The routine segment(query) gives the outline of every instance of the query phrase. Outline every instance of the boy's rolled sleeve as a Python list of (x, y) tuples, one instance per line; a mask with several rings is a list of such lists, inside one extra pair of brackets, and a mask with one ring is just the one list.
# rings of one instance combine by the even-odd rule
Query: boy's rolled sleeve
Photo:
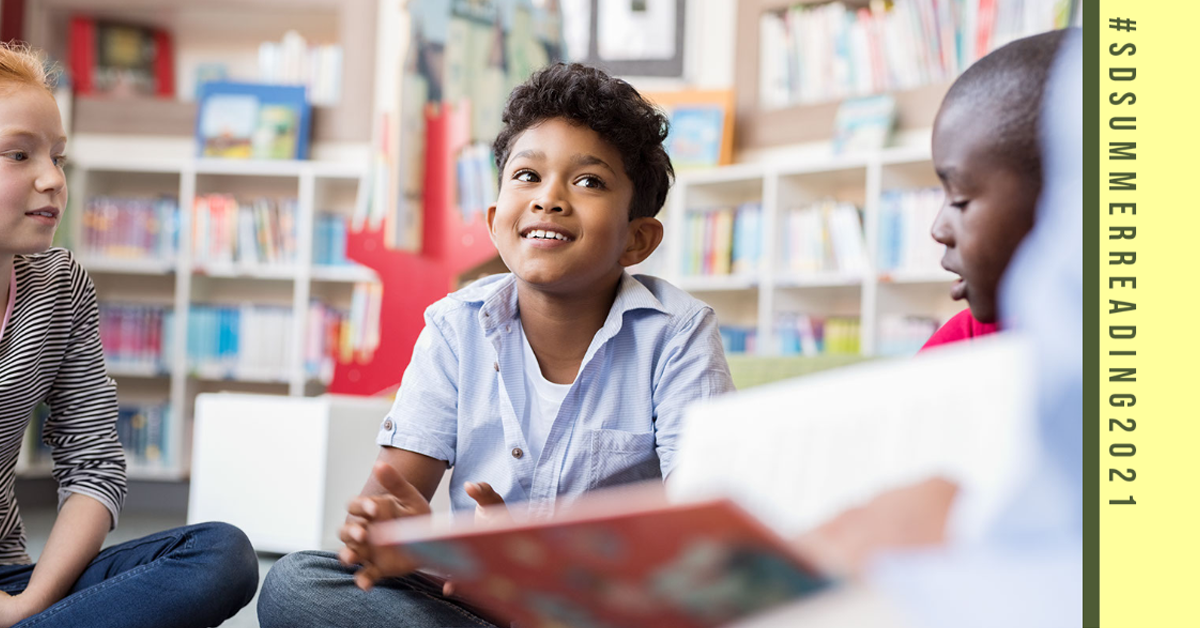
[(448, 466), (454, 466), (457, 440), (458, 357), (431, 312), (427, 311), (425, 317), (426, 325), (416, 341), (410, 363), (406, 369), (393, 406), (382, 423), (377, 438), (378, 445), (398, 448), (446, 461)]
[(725, 357), (716, 317), (711, 308), (705, 306), (689, 318), (683, 319), (664, 347), (661, 369), (654, 392), (656, 448), (664, 481), (673, 469), (686, 406), (693, 402), (717, 396), (735, 390)]
[(60, 508), (71, 494), (82, 494), (97, 499), (111, 514), (111, 528), (115, 528), (127, 493), (125, 456), (117, 435), (118, 406), (115, 383), (107, 375), (99, 332), (98, 306), (94, 287), (82, 268), (72, 262), (72, 283), (81, 295), (79, 305), (75, 310), (69, 342), (60, 369), (47, 397), (50, 413), (43, 428), (42, 439), (51, 448), (54, 464), (53, 475), (58, 485), (58, 503)]

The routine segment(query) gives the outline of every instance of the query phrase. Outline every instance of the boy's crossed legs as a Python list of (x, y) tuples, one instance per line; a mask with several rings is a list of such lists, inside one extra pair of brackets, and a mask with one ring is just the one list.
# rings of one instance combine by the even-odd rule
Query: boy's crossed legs
[(353, 577), (358, 568), (342, 564), (334, 553), (304, 551), (287, 555), (273, 566), (264, 583), (258, 603), (258, 614), (261, 628), (299, 628), (332, 626), (374, 628), (495, 628), (495, 624), (484, 619), (467, 605), (442, 595), (442, 581), (417, 573), (399, 578), (387, 578), (377, 581), (373, 589), (365, 592), (358, 588)]

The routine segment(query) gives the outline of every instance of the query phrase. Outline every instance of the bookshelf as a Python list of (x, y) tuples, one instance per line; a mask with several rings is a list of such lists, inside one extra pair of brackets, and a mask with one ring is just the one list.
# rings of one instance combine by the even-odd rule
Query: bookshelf
[(74, 133), (192, 136), (195, 127), (196, 104), (190, 100), (196, 68), (205, 62), (225, 63), (233, 78), (253, 76), (257, 71), (258, 44), (265, 41), (278, 41), (286, 30), (296, 30), (312, 44), (340, 44), (343, 50), (341, 99), (336, 105), (313, 107), (313, 141), (318, 142), (365, 142), (370, 140), (374, 97), (378, 0), (208, 0), (199, 3), (188, 0), (27, 0), (23, 30), (27, 41), (59, 60), (66, 60), (69, 17), (79, 14), (163, 28), (172, 34), (175, 57), (174, 70), (177, 99), (145, 98), (124, 99), (88, 95), (75, 100)]
[[(938, 186), (927, 148), (899, 148), (852, 156), (814, 157), (785, 164), (741, 164), (712, 170), (681, 173), (670, 195), (663, 218), (666, 231), (663, 244), (644, 269), (664, 277), (713, 306), (723, 327), (741, 328), (754, 334), (756, 346), (749, 353), (760, 356), (781, 355), (782, 320), (797, 313), (832, 320), (857, 319), (856, 329), (849, 327), (859, 355), (868, 356), (908, 352), (920, 338), (909, 338), (905, 349), (896, 350), (895, 320), (916, 317), (943, 322), (966, 306), (949, 299), (949, 288), (955, 276), (933, 263), (924, 267), (889, 270), (879, 269), (881, 198), (889, 191)], [(833, 269), (797, 271), (785, 265), (786, 214), (794, 207), (826, 199), (849, 203), (861, 209), (862, 266), (856, 271)], [(683, 270), (698, 241), (689, 238), (687, 217), (690, 213), (750, 203), (762, 204), (760, 263), (756, 271), (724, 274), (692, 274)], [(913, 225), (919, 244), (933, 250), (925, 259), (940, 259), (940, 247), (928, 235), (930, 224)]]
[[(930, 128), (941, 100), (955, 76), (980, 55), (1017, 38), (1078, 23), (1079, 0), (1024, 0), (1017, 2), (986, 0), (898, 0), (886, 3), (869, 0), (738, 0), (737, 9), (735, 67), (735, 90), (737, 94), (737, 149), (746, 150), (824, 140), (830, 138), (841, 99), (876, 93), (891, 93), (896, 103), (896, 125), (899, 130)], [(791, 96), (775, 103), (764, 102), (764, 74), (786, 80)], [(801, 75), (823, 67), (813, 81), (805, 81)], [(827, 90), (830, 82), (841, 85)]]
[[(133, 352), (133, 359), (120, 359), (106, 347), (110, 376), (117, 381), (121, 403), (142, 406), (164, 405), (164, 445), (160, 464), (130, 464), (131, 479), (179, 481), (189, 476), (192, 409), (197, 394), (226, 390), (296, 396), (323, 394), (327, 382), (306, 365), (312, 311), (309, 303), (314, 300), (340, 310), (349, 310), (356, 284), (379, 282), (374, 272), (358, 265), (319, 265), (313, 263), (314, 215), (324, 211), (350, 221), (356, 209), (359, 187), (367, 169), (366, 164), (312, 161), (232, 162), (197, 158), (153, 161), (132, 158), (90, 162), (74, 162), (68, 175), (72, 193), (63, 236), (94, 281), (102, 310), (102, 336), (106, 313), (129, 311), (135, 326), (143, 312), (157, 312), (163, 323), (160, 360), (145, 359), (137, 352), (145, 348), (140, 341), (120, 342), (122, 349)], [(294, 261), (279, 264), (230, 262), (209, 264), (193, 246), (192, 207), (199, 196), (219, 193), (245, 199), (258, 196), (295, 198)], [(118, 198), (161, 197), (178, 198), (177, 245), (167, 257), (113, 257), (82, 252), (83, 206), (98, 196)], [(273, 335), (277, 343), (259, 343), (259, 363), (196, 363), (197, 316), (206, 309), (271, 314), (241, 329), (255, 332), (238, 350), (251, 350), (259, 337)], [(48, 476), (48, 460), (23, 455), (22, 476)]]

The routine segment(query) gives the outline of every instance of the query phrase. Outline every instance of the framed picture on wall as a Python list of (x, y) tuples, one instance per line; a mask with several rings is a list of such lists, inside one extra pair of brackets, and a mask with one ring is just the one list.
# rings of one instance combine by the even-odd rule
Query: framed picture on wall
[(307, 159), (311, 124), (311, 108), (306, 99), (305, 87), (222, 82), (211, 82), (202, 84), (198, 97), (199, 106), (197, 115), (196, 134), (199, 155), (205, 157), (239, 159)]
[(714, 90), (694, 91), (649, 93), (645, 96), (666, 111), (670, 122), (670, 131), (666, 142), (667, 150), (674, 166), (678, 170), (726, 165), (732, 162), (733, 145), (734, 93), (730, 90)]
[[(582, 20), (586, 9), (587, 22), (587, 57), (573, 59), (601, 67), (613, 75), (624, 76), (682, 77), (684, 72), (684, 53), (686, 4), (685, 0), (564, 0), (564, 18)], [(582, 31), (582, 26), (572, 29), (571, 23), (564, 23), (564, 31)]]

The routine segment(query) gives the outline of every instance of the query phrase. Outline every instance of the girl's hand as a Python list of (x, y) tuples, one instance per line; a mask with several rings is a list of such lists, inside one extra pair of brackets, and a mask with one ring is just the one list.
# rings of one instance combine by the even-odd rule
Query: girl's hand
[(10, 628), (23, 620), (36, 614), (42, 610), (32, 599), (21, 594), (13, 595), (0, 591), (0, 628)]

